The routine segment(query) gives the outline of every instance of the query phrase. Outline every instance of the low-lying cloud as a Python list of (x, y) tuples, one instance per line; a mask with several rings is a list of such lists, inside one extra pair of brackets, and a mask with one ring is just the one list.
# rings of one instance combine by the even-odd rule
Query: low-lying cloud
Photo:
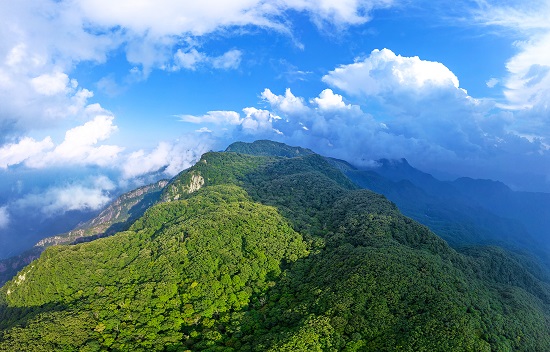
[(110, 179), (105, 176), (99, 176), (80, 181), (76, 183), (71, 183), (61, 186), (54, 186), (38, 193), (31, 193), (16, 201), (13, 206), (17, 208), (35, 208), (47, 216), (59, 215), (68, 211), (79, 210), (79, 211), (98, 210), (105, 206), (111, 199), (109, 192), (114, 190), (116, 186)]
[(170, 143), (166, 142), (162, 142), (153, 150), (149, 152), (142, 150), (137, 151), (130, 154), (122, 165), (122, 175), (124, 179), (130, 179), (161, 170), (164, 175), (171, 177), (185, 169), (190, 167), (199, 160), (202, 154), (212, 149), (214, 142), (207, 136), (187, 136)]

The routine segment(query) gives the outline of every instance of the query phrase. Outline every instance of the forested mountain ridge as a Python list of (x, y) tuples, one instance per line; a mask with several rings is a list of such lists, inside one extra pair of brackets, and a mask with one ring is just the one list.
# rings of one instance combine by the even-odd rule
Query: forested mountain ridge
[[(260, 145), (233, 145), (226, 153), (206, 153), (196, 165), (178, 175), (162, 190), (161, 201), (147, 210), (128, 230), (83, 244), (52, 246), (0, 290), (0, 351), (97, 351), (106, 350), (129, 351), (338, 351), (550, 351), (550, 288), (501, 249), (483, 248), (461, 255), (425, 227), (401, 214), (397, 207), (382, 196), (360, 188), (324, 158), (312, 153), (280, 156), (281, 149), (292, 147), (262, 141)], [(243, 147), (254, 153), (263, 155), (239, 154)]]

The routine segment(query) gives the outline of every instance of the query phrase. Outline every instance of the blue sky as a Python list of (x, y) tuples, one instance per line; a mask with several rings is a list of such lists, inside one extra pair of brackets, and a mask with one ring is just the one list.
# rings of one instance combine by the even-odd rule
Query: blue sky
[(502, 180), (517, 190), (550, 191), (550, 115), (548, 103), (550, 92), (550, 1), (434, 1), (390, 0), (249, 0), (188, 2), (184, 1), (25, 0), (0, 2), (0, 180), (0, 238), (7, 238), (23, 212), (31, 211), (49, 218), (75, 211), (98, 210), (119, 191), (151, 181), (160, 169), (166, 178), (191, 165), (204, 151), (224, 149), (231, 141), (270, 138), (348, 160), (359, 166), (373, 166), (378, 158), (407, 158), (412, 165), (442, 177), (467, 176)]

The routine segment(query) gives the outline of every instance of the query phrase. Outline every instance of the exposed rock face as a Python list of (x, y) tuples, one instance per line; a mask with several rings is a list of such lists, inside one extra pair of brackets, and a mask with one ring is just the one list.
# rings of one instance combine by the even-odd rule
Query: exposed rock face
[(192, 175), (191, 180), (189, 186), (188, 192), (189, 194), (194, 192), (198, 190), (203, 186), (205, 182), (203, 177), (199, 174), (201, 173), (197, 173)]
[[(188, 173), (182, 181), (177, 180), (177, 181), (172, 183), (168, 186), (168, 190), (162, 197), (162, 201), (167, 202), (179, 200), (183, 195), (193, 193), (197, 191), (204, 186), (205, 180), (199, 171), (195, 170)], [(205, 159), (201, 162), (206, 163)]]

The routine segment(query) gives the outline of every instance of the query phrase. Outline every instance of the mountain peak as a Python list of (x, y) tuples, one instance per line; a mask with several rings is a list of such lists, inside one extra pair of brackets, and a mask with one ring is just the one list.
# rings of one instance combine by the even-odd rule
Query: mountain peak
[(267, 140), (258, 140), (251, 143), (243, 142), (235, 142), (228, 146), (225, 151), (230, 152), (263, 156), (272, 156), (285, 157), (289, 158), (308, 155), (315, 154), (312, 150), (305, 148), (294, 146), (290, 146), (283, 143)]

